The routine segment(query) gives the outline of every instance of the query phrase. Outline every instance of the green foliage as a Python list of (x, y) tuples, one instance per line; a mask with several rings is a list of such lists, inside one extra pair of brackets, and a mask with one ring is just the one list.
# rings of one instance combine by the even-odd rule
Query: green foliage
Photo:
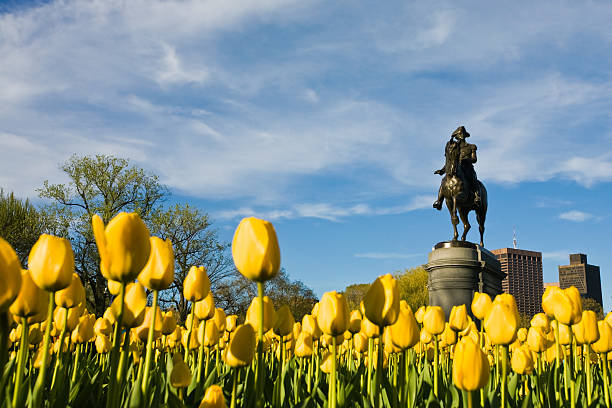
[(353, 284), (346, 287), (344, 293), (346, 299), (350, 310), (358, 310), (360, 303), (367, 292), (369, 288), (370, 284)]
[(591, 298), (582, 297), (582, 302), (583, 310), (589, 310), (593, 311), (597, 314), (597, 318), (602, 320), (604, 316), (603, 309), (602, 305), (600, 304), (595, 300)]
[(400, 299), (405, 300), (411, 307), (413, 311), (416, 311), (419, 307), (428, 305), (429, 299), (427, 285), (428, 275), (426, 270), (421, 266), (415, 268), (407, 269), (404, 272), (395, 274), (398, 284)]

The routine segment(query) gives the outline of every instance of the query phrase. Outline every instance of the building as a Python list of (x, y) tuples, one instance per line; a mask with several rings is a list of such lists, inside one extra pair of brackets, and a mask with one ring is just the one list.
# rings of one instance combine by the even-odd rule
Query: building
[(544, 282), (543, 285), (543, 289), (545, 290), (549, 287), (560, 287), (560, 286), (559, 282)]
[(564, 289), (571, 286), (575, 286), (583, 297), (595, 299), (602, 306), (602, 296), (600, 274), (600, 270), (599, 266), (591, 265), (587, 264), (587, 255), (583, 254), (569, 254), (570, 265), (559, 266), (559, 279), (560, 287)]
[(532, 316), (537, 313), (542, 312), (541, 301), (543, 293), (543, 277), (542, 256), (541, 252), (530, 251), (513, 248), (503, 248), (492, 251), (501, 263), (502, 272), (507, 273), (506, 277), (502, 282), (503, 292), (511, 294), (515, 297), (518, 309), (521, 314)]

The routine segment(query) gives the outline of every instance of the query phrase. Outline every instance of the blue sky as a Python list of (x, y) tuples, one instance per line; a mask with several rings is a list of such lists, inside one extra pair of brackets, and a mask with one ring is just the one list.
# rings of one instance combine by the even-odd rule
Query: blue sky
[[(125, 157), (159, 175), (177, 199), (191, 202), (211, 214), (223, 238), (229, 240), (241, 216), (256, 215), (273, 221), (279, 236), (284, 264), (292, 278), (302, 280), (319, 294), (357, 282), (369, 282), (381, 274), (425, 263), (434, 243), (450, 238), (449, 215), (430, 208), (440, 181), (433, 171), (442, 165), (444, 144), (457, 125), (465, 125), (478, 149), (476, 171), (489, 190), (490, 203), (485, 244), (490, 249), (512, 246), (512, 227), (516, 226), (520, 248), (544, 252), (544, 281), (557, 281), (557, 265), (568, 263), (569, 252), (586, 252), (591, 263), (601, 266), (605, 309), (612, 304), (612, 284), (606, 280), (611, 268), (609, 203), (612, 198), (612, 4), (603, 1), (479, 2), (474, 1), (386, 2), (260, 0), (256, 1), (92, 1), (3, 2), (0, 7), (0, 186), (26, 197), (36, 197), (35, 190), (45, 180), (64, 181), (57, 165), (73, 154), (105, 153)], [(478, 240), (475, 228), (468, 239)]]

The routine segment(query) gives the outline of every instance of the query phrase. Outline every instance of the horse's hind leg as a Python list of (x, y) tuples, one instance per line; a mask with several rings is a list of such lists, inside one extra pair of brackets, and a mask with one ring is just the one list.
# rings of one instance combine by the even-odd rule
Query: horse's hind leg
[(447, 199), (446, 202), (451, 218), (451, 220), (453, 227), (454, 232), (453, 241), (457, 241), (458, 235), (457, 224), (458, 226), (459, 220), (457, 213), (456, 205), (456, 201), (454, 198), (452, 201)]
[(479, 225), (480, 239), (480, 246), (484, 248), (484, 237), (485, 225), (486, 213), (484, 210), (480, 209), (476, 211), (476, 215), (477, 221)]
[(464, 227), (464, 229), (461, 240), (465, 242), (467, 234), (471, 227), (468, 217), (469, 211), (466, 209), (464, 209), (463, 208), (459, 210), (459, 215), (463, 223)]

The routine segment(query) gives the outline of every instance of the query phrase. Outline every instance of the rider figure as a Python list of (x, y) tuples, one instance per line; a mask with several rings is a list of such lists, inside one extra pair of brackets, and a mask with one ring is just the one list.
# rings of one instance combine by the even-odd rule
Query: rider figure
[[(460, 157), (459, 159), (461, 168), (466, 179), (467, 184), (466, 189), (474, 195), (474, 203), (477, 207), (481, 201), (478, 190), (478, 183), (475, 171), (473, 165), (477, 160), (476, 153), (477, 147), (475, 145), (467, 143), (465, 139), (470, 136), (470, 135), (462, 125), (455, 130), (451, 136), (451, 140), (447, 144), (447, 149), (449, 144), (454, 143), (458, 143), (460, 151)], [(438, 194), (438, 199), (433, 203), (433, 207), (439, 210), (441, 210), (443, 199), (442, 186), (441, 184)], [(434, 172), (434, 174), (442, 175), (446, 173), (446, 169), (444, 166), (443, 168)], [(458, 140), (455, 142), (453, 138)]]

